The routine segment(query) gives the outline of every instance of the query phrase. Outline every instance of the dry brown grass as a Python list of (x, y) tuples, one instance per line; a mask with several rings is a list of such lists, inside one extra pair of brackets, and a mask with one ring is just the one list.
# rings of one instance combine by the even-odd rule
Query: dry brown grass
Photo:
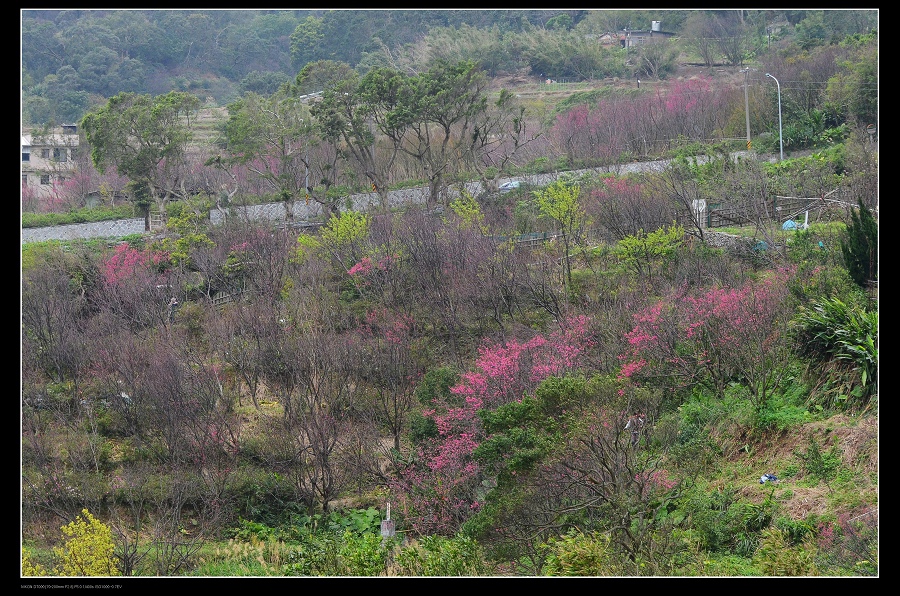
[[(824, 420), (808, 423), (797, 429), (786, 430), (755, 441), (750, 453), (737, 449), (731, 451), (730, 462), (736, 469), (746, 473), (737, 478), (722, 479), (721, 484), (747, 479), (738, 492), (741, 497), (756, 503), (763, 501), (774, 485), (775, 489), (774, 497), (779, 501), (783, 513), (796, 521), (812, 514), (841, 513), (842, 504), (834, 505), (835, 496), (826, 484), (821, 482), (809, 487), (814, 481), (805, 473), (797, 455), (806, 451), (812, 438), (816, 440), (824, 453), (836, 444), (841, 453), (842, 465), (853, 472), (857, 502), (877, 503), (878, 491), (877, 479), (878, 467), (878, 418), (874, 416), (856, 417), (840, 414)], [(759, 485), (758, 478), (765, 473), (773, 473), (779, 476), (779, 483), (772, 485)], [(788, 477), (782, 471), (792, 464), (799, 468), (798, 474)]]

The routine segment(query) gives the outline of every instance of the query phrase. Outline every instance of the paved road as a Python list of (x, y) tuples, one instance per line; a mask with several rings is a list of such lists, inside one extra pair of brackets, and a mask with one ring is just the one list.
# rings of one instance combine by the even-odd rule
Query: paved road
[[(98, 238), (115, 238), (144, 232), (144, 220), (139, 218), (121, 220), (21, 229), (21, 243), (55, 240), (64, 240)], [(286, 217), (283, 203), (271, 203), (257, 206), (231, 208), (229, 216), (244, 217), (254, 220), (284, 221)], [(671, 160), (661, 160), (648, 162), (639, 162), (604, 168), (598, 171), (620, 174), (643, 171), (661, 171)], [(424, 203), (427, 191), (424, 187), (390, 192), (388, 197), (391, 207), (407, 204)], [(322, 215), (320, 206), (314, 202), (307, 206), (304, 201), (298, 201), (294, 208), (294, 221), (312, 221)], [(557, 178), (559, 173), (552, 173), (501, 179), (500, 183), (512, 180), (520, 180), (534, 186), (545, 186)], [(365, 212), (378, 204), (378, 196), (374, 193), (351, 196), (352, 209)], [(213, 210), (210, 215), (211, 223), (218, 224), (224, 220), (226, 213), (219, 210)], [(467, 191), (477, 196), (483, 190), (479, 181), (466, 184)], [(751, 152), (736, 152), (734, 157), (747, 157)], [(596, 170), (581, 170), (574, 174), (591, 172)]]

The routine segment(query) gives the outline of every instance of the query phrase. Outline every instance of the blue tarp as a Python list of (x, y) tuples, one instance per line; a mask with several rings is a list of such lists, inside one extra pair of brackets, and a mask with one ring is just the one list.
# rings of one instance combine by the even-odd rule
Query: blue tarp
[(783, 223), (782, 228), (784, 230), (795, 230), (799, 227), (798, 226), (795, 221), (791, 220), (788, 220)]

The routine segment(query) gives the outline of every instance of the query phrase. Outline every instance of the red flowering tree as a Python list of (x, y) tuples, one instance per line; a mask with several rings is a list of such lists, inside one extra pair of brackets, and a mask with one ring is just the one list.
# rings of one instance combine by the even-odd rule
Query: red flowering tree
[(103, 306), (132, 329), (158, 324), (165, 324), (170, 321), (172, 312), (169, 305), (174, 293), (167, 265), (169, 258), (168, 253), (150, 250), (138, 250), (125, 243), (116, 247), (114, 253), (101, 261), (100, 271), (103, 282), (100, 293), (100, 301)]
[(662, 377), (669, 386), (679, 388), (702, 383), (720, 395), (729, 382), (737, 381), (746, 385), (757, 413), (763, 409), (782, 378), (789, 345), (787, 322), (790, 315), (788, 283), (794, 269), (780, 269), (756, 281), (749, 281), (739, 288), (713, 288), (694, 296), (678, 292), (635, 315), (635, 326), (626, 336), (630, 349), (619, 357), (622, 361), (621, 376), (639, 381), (659, 383)]
[(675, 83), (665, 91), (628, 98), (604, 99), (593, 105), (579, 105), (559, 116), (549, 135), (572, 161), (590, 159), (598, 166), (613, 167), (623, 153), (642, 155), (667, 145), (671, 139), (683, 138), (700, 141), (722, 135), (718, 132), (727, 125), (731, 112), (728, 106), (734, 101), (735, 90), (714, 88), (708, 79), (701, 78)]
[(553, 129), (553, 134), (558, 140), (560, 147), (572, 162), (589, 159), (594, 167), (607, 166), (614, 163), (626, 147), (620, 140), (627, 138), (625, 131), (630, 123), (608, 115), (609, 108), (621, 107), (610, 102), (602, 102), (595, 110), (586, 105), (576, 106), (559, 117)]
[(543, 555), (540, 544), (574, 527), (604, 532), (614, 541), (625, 565), (637, 561), (656, 561), (656, 554), (670, 554), (672, 545), (663, 545), (671, 534), (672, 523), (664, 519), (670, 504), (681, 491), (683, 475), (665, 455), (665, 445), (650, 446), (648, 425), (634, 426), (636, 420), (649, 420), (643, 415), (628, 416), (633, 412), (658, 412), (660, 392), (634, 388), (628, 381), (600, 374), (589, 378), (576, 374), (546, 378), (529, 397), (480, 414), (486, 436), (474, 455), (483, 466), (487, 484), (498, 488), (485, 494), (483, 507), (465, 523), (464, 532), (477, 538), (486, 548), (528, 565), (527, 571), (540, 570)]
[(108, 285), (114, 285), (123, 281), (128, 278), (146, 275), (154, 276), (156, 268), (169, 257), (166, 253), (155, 251), (140, 251), (131, 247), (127, 242), (117, 246), (113, 254), (102, 261), (102, 272), (104, 280)]
[(80, 172), (75, 172), (72, 176), (65, 178), (52, 176), (52, 184), (49, 192), (40, 196), (39, 209), (42, 212), (52, 213), (67, 212), (83, 206), (85, 197), (83, 191), (89, 176)]
[(420, 448), (413, 462), (400, 470), (393, 489), (408, 527), (420, 535), (434, 534), (453, 535), (464, 521), (482, 506), (477, 496), (482, 492), (482, 472), (472, 454), (484, 438), (484, 431), (477, 412), (485, 408), (492, 410), (509, 403), (518, 402), (534, 391), (539, 383), (550, 376), (561, 375), (578, 367), (592, 343), (588, 331), (588, 318), (577, 317), (569, 320), (563, 329), (547, 336), (537, 335), (524, 342), (514, 340), (482, 347), (473, 369), (463, 375), (461, 381), (450, 389), (450, 401), (435, 400), (433, 408), (425, 411), (424, 415), (436, 424), (438, 436)]

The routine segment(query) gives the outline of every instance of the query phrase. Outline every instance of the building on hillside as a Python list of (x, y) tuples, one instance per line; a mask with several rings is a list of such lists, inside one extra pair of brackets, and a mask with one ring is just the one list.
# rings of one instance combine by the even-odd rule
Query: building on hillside
[(620, 45), (624, 39), (624, 35), (609, 32), (596, 36), (591, 36), (598, 40), (601, 46), (613, 46)]
[(73, 176), (76, 170), (76, 158), (79, 142), (76, 125), (64, 125), (49, 133), (24, 132), (21, 136), (22, 160), (21, 165), (22, 187), (23, 196), (26, 192), (36, 197), (48, 197), (54, 195), (54, 189)]
[(623, 29), (619, 35), (619, 43), (625, 48), (639, 47), (646, 44), (656, 43), (667, 40), (676, 35), (674, 33), (662, 31), (660, 21), (652, 21), (651, 28), (649, 31), (634, 30)]

